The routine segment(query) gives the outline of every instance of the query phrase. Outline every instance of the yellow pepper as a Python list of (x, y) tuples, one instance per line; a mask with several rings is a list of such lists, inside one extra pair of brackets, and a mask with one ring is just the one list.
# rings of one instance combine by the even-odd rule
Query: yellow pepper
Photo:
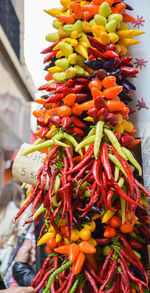
[(105, 46), (106, 45), (110, 43), (110, 39), (109, 34), (108, 34), (105, 32), (101, 32), (100, 37), (98, 39), (99, 42)]
[(116, 115), (119, 121), (119, 123), (122, 123), (123, 119), (122, 115), (118, 113)]
[(79, 35), (79, 33), (75, 30), (71, 33), (71, 37), (74, 39), (77, 39)]
[(118, 45), (115, 45), (117, 53), (120, 54), (121, 52), (121, 46), (117, 44)]
[(58, 243), (62, 240), (62, 236), (58, 233), (56, 235), (56, 243)]
[(118, 30), (117, 33), (120, 38), (128, 38), (140, 35), (145, 33), (145, 32), (137, 30)]
[(45, 10), (43, 11), (54, 17), (56, 17), (56, 15), (62, 15), (63, 13), (63, 12), (62, 8), (53, 8), (49, 10)]
[(123, 119), (122, 123), (121, 124), (126, 132), (132, 132), (132, 131), (134, 128), (133, 124), (130, 122)]
[(52, 73), (53, 74), (54, 73), (63, 72), (64, 71), (61, 67), (57, 66), (53, 66), (53, 67), (48, 68), (48, 71)]
[(149, 206), (148, 201), (143, 197), (142, 197), (140, 202), (143, 206), (144, 208), (148, 208)]
[(89, 117), (84, 118), (83, 120), (90, 122), (94, 122), (94, 119), (93, 118), (88, 116)]
[(91, 30), (92, 30), (92, 32), (94, 35), (95, 36), (99, 38), (100, 37), (102, 32), (106, 32), (106, 28), (105, 30), (104, 26), (100, 25), (94, 25)]
[(120, 45), (121, 53), (120, 51), (120, 56), (123, 56), (127, 54), (127, 49), (124, 45)]
[(102, 223), (106, 223), (108, 221), (114, 216), (115, 212), (116, 211), (108, 210), (107, 210), (103, 216), (102, 219)]
[(119, 36), (115, 33), (111, 32), (113, 33), (110, 33), (108, 34), (110, 38), (111, 43), (114, 44), (118, 42), (119, 40)]
[(37, 244), (37, 246), (39, 246), (45, 243), (50, 239), (55, 237), (56, 235), (56, 233), (54, 232), (48, 232), (44, 234), (40, 239)]
[(96, 223), (93, 221), (85, 224), (84, 223), (84, 228), (87, 229), (88, 229), (92, 232), (94, 232), (96, 228)]
[(72, 0), (60, 0), (61, 5), (66, 9), (69, 5), (71, 1)]
[(95, 247), (97, 246), (97, 243), (95, 239), (91, 237), (88, 241), (89, 243)]
[(127, 46), (135, 45), (141, 42), (138, 40), (128, 38), (124, 38), (120, 40), (119, 43), (120, 45)]
[(71, 230), (71, 237), (70, 237), (73, 242), (77, 242), (80, 238), (80, 234), (79, 230), (74, 228), (74, 229)]
[(75, 48), (76, 52), (78, 53), (86, 59), (88, 59), (88, 52), (86, 48), (78, 44)]
[(62, 57), (63, 55), (61, 51), (62, 50), (59, 50), (56, 55), (57, 60), (58, 59)]
[(123, 123), (119, 123), (115, 125), (115, 131), (121, 133), (119, 134), (123, 134), (124, 130), (124, 128), (122, 124)]

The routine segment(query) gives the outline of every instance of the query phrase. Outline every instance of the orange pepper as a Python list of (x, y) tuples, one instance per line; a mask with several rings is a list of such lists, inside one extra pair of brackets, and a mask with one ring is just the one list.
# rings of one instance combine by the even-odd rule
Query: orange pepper
[(87, 241), (83, 241), (79, 243), (79, 248), (81, 252), (88, 254), (94, 254), (96, 251), (95, 247)]
[(131, 149), (133, 148), (141, 142), (141, 140), (139, 139), (135, 139), (134, 142), (129, 145), (128, 148)]
[(51, 117), (48, 113), (47, 111), (44, 117), (44, 121), (43, 121), (46, 125), (48, 122), (50, 117)]
[(93, 0), (92, 2), (96, 5), (100, 5), (105, 1), (103, 0)]
[(72, 15), (56, 15), (56, 18), (63, 22), (63, 23), (70, 24), (74, 24), (75, 20), (75, 18), (74, 14), (70, 14)]
[(42, 129), (40, 128), (33, 134), (35, 135), (39, 137), (40, 137), (40, 136)]
[(111, 10), (112, 14), (118, 14), (118, 11), (115, 7), (111, 7)]
[(99, 14), (99, 5), (87, 4), (89, 5), (84, 5), (82, 6), (83, 10), (88, 11), (90, 12), (93, 17), (95, 14)]
[(80, 252), (78, 245), (76, 243), (72, 243), (70, 246), (69, 259), (69, 261), (74, 262), (77, 258)]
[(71, 116), (72, 113), (71, 108), (65, 105), (63, 106), (58, 107), (48, 110), (47, 109), (47, 113), (51, 116), (54, 114), (59, 115), (59, 117), (62, 117), (60, 118), (67, 116)]
[(52, 107), (54, 103), (46, 103), (46, 100), (43, 98), (39, 99), (35, 99), (34, 102), (35, 102), (42, 105), (46, 107)]
[(134, 136), (137, 132), (136, 128), (135, 130), (134, 128), (129, 134), (132, 136)]
[(91, 89), (93, 87), (98, 88), (96, 89), (101, 90), (102, 86), (102, 84), (101, 80), (95, 79), (93, 79), (89, 84), (89, 88)]
[(121, 224), (120, 229), (121, 232), (124, 233), (129, 233), (133, 231), (133, 228), (131, 223), (130, 222), (126, 222), (123, 224)]
[(79, 104), (77, 103), (76, 102), (72, 108), (72, 113), (77, 116), (80, 116), (82, 114), (82, 110)]
[[(114, 4), (114, 0), (105, 0), (106, 3), (107, 2), (108, 3), (110, 7)], [(103, 1), (103, 2), (104, 2), (104, 1)]]
[(85, 260), (85, 254), (81, 252), (80, 252), (77, 259), (76, 260), (73, 264), (72, 266), (72, 270), (74, 274), (74, 275), (78, 275), (81, 271), (83, 267)]
[(83, 111), (88, 111), (89, 109), (94, 107), (95, 106), (94, 101), (95, 100), (91, 100), (89, 101), (88, 101), (84, 103), (83, 102), (80, 106), (80, 109)]
[(88, 11), (83, 11), (83, 19), (87, 20), (92, 18), (94, 16)]
[(40, 117), (44, 117), (45, 113), (46, 115), (47, 109), (42, 109), (40, 110), (34, 110), (33, 113), (34, 117), (39, 118)]
[(123, 86), (115, 86), (108, 88), (103, 91), (103, 94), (106, 99), (111, 99), (118, 95), (122, 90), (123, 88)]
[(75, 19), (82, 19), (83, 17), (83, 11), (82, 7), (78, 4), (74, 12)]
[(61, 254), (65, 254), (69, 256), (70, 250), (70, 245), (66, 244), (67, 245), (60, 246), (54, 249), (54, 251)]
[(132, 16), (126, 13), (122, 13), (123, 18), (123, 22), (128, 22), (135, 23), (136, 21), (136, 19)]
[(69, 6), (70, 6), (70, 9), (74, 12), (77, 7), (78, 7), (78, 3), (76, 2), (71, 2)]
[(115, 86), (116, 82), (116, 77), (114, 76), (110, 76), (112, 75), (105, 77), (102, 82), (103, 87), (107, 89), (108, 88)]
[(119, 14), (122, 14), (126, 7), (126, 4), (124, 3), (118, 3), (115, 7), (118, 11)]
[(108, 111), (113, 112), (120, 112), (125, 106), (126, 105), (122, 102), (112, 100), (108, 100), (106, 103), (108, 110)]
[(116, 231), (113, 227), (107, 226), (104, 232), (104, 237), (107, 238), (111, 238), (115, 236), (116, 235)]
[(102, 98), (103, 97), (103, 93), (98, 89), (96, 87), (92, 87), (91, 90), (91, 94), (94, 100), (96, 97), (101, 97)]
[(132, 286), (131, 291), (131, 293), (136, 293), (137, 292)]
[(65, 96), (64, 100), (64, 104), (68, 106), (73, 106), (75, 102), (76, 98), (76, 95), (71, 93), (72, 94), (67, 94), (69, 95)]

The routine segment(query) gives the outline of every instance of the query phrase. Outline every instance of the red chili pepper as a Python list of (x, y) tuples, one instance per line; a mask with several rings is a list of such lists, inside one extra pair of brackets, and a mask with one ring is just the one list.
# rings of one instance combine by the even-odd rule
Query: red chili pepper
[(44, 122), (44, 117), (41, 117), (37, 118), (37, 124), (43, 127), (47, 126), (47, 123)]
[(87, 262), (86, 261), (86, 266), (92, 275), (96, 280), (98, 283), (103, 284), (103, 280), (101, 279), (100, 278), (96, 273), (92, 266)]
[(105, 46), (105, 50), (108, 51), (106, 50), (116, 51), (116, 48), (114, 44), (109, 44)]
[(112, 173), (110, 164), (108, 156), (107, 144), (105, 143), (103, 143), (101, 147), (101, 154), (100, 152), (101, 160), (102, 164), (109, 180), (111, 180), (112, 176)]
[(93, 37), (92, 37), (88, 35), (87, 36), (87, 37), (92, 47), (96, 48), (98, 51), (102, 52), (104, 50), (104, 46), (98, 41)]
[(109, 265), (109, 261), (110, 261), (112, 256), (114, 252), (114, 250), (112, 247), (111, 249), (107, 257), (106, 257), (100, 272), (100, 275), (99, 275), (102, 280), (104, 276)]
[(141, 283), (142, 285), (147, 287), (148, 289), (148, 282), (147, 284), (141, 280), (137, 278), (131, 273), (127, 264), (125, 260), (124, 261), (124, 257), (120, 254), (121, 259), (124, 263), (125, 268), (126, 266), (126, 270), (128, 274), (128, 275), (132, 281), (133, 281), (137, 283)]
[(88, 96), (86, 93), (76, 93), (76, 101), (77, 103), (82, 101), (86, 99)]
[(130, 240), (129, 241), (129, 242), (132, 248), (138, 249), (142, 249), (143, 248), (142, 244), (133, 239), (132, 239)]
[(88, 116), (92, 116), (90, 117), (95, 118), (97, 117), (98, 109), (96, 108), (92, 108), (87, 111)]
[(91, 170), (89, 169), (91, 168), (93, 164), (93, 160), (90, 161), (90, 162), (81, 169), (75, 177), (74, 180), (76, 182), (80, 179), (81, 179), (83, 175), (84, 175), (87, 170)]
[(60, 41), (61, 40), (54, 42), (52, 45), (42, 51), (41, 50), (41, 54), (46, 54), (52, 52), (53, 49)]
[(73, 169), (74, 165), (74, 164), (71, 153), (69, 148), (65, 148), (65, 150), (69, 163), (71, 169)]
[(82, 138), (85, 134), (80, 128), (74, 127), (70, 127), (72, 128), (69, 128), (65, 131), (69, 134), (75, 134), (81, 136)]
[(124, 57), (120, 57), (121, 65), (127, 65), (131, 60), (132, 62), (133, 57), (127, 56), (122, 56)]
[(94, 161), (92, 170), (93, 176), (97, 184), (98, 185), (102, 186), (101, 185), (99, 174), (99, 170), (101, 162), (101, 158), (100, 156), (97, 160), (95, 159)]
[(111, 124), (115, 125), (119, 123), (119, 120), (116, 114), (112, 113), (108, 113), (107, 118), (106, 116), (107, 122), (108, 120)]
[(134, 137), (129, 135), (124, 135), (120, 137), (122, 138), (121, 139), (120, 142), (123, 147), (125, 147), (129, 145), (134, 142)]
[[(85, 181), (89, 181), (88, 180), (90, 177), (92, 173), (92, 171), (89, 171), (82, 180), (81, 180), (76, 189), (76, 194), (78, 194), (80, 189), (80, 188)], [(82, 209), (81, 208), (81, 210), (82, 210)]]
[(67, 82), (67, 86), (70, 87), (72, 87), (74, 85), (75, 81), (73, 79), (69, 79)]
[(111, 200), (114, 192), (110, 189), (108, 193), (107, 194), (107, 203), (109, 210), (116, 211), (118, 210), (114, 208), (112, 208), (111, 204)]
[(99, 293), (101, 293), (103, 290), (107, 285), (113, 276), (115, 272), (117, 265), (118, 260), (116, 259), (115, 259), (111, 262), (113, 263), (109, 266), (109, 270), (105, 279), (102, 286), (101, 287), (100, 286)]
[(62, 93), (58, 93), (60, 94), (56, 94), (51, 96), (47, 99), (46, 99), (45, 103), (55, 103), (60, 101), (64, 98), (64, 94)]
[(95, 98), (94, 99), (95, 107), (99, 110), (102, 108), (106, 107), (106, 103), (104, 99), (102, 97), (98, 96)]
[(80, 119), (75, 116), (71, 116), (73, 117), (71, 118), (73, 123), (74, 123), (75, 126), (81, 128), (85, 128), (86, 126), (87, 125), (80, 120)]
[(63, 117), (61, 120), (62, 128), (66, 128), (70, 127), (71, 123), (72, 123), (71, 118), (66, 116), (67, 117)]
[(128, 198), (127, 194), (125, 194), (123, 190), (119, 187), (118, 183), (113, 179), (115, 178), (112, 178), (111, 181), (112, 184), (115, 189), (116, 192), (124, 199), (128, 202), (132, 204), (133, 205), (140, 206), (140, 204), (136, 202), (129, 197)]
[(103, 52), (103, 58), (107, 60), (113, 59), (118, 57), (118, 54), (115, 52), (111, 50), (107, 50), (104, 54)]
[(139, 72), (137, 69), (130, 67), (125, 66), (121, 66), (120, 68), (122, 72), (123, 75), (126, 76), (131, 76), (131, 77), (135, 75)]
[(139, 181), (134, 178), (134, 182), (139, 188), (140, 189), (145, 193), (143, 194), (146, 194), (149, 198), (150, 196), (150, 191), (149, 193), (147, 189), (146, 191), (146, 188), (139, 182), (137, 182)]
[(74, 83), (78, 83), (85, 84), (89, 81), (85, 78), (78, 77), (74, 79)]
[(84, 84), (77, 84), (70, 89), (71, 91), (71, 93), (78, 93), (84, 88)]
[(60, 127), (61, 123), (61, 118), (57, 115), (55, 115), (49, 118), (49, 123), (51, 123), (57, 126), (58, 127)]
[(48, 127), (42, 127), (39, 131), (41, 132), (37, 135), (41, 138), (45, 138), (47, 133), (48, 133), (49, 129)]
[(47, 90), (48, 85), (46, 84), (43, 85), (38, 88), (39, 91)]
[(103, 121), (107, 120), (107, 117), (109, 113), (107, 109), (107, 108), (104, 107), (100, 109), (97, 114), (97, 118), (100, 120), (104, 120)]
[(64, 293), (66, 293), (70, 292), (70, 290), (74, 281), (75, 276), (72, 271), (71, 273), (70, 271), (70, 274), (68, 282), (66, 287), (64, 291)]
[(79, 164), (78, 164), (71, 170), (69, 170), (68, 174), (71, 174), (76, 172), (86, 165), (90, 160), (94, 153), (93, 146), (94, 148), (93, 144), (92, 144), (87, 151), (84, 157)]
[(124, 258), (120, 255), (121, 259), (119, 263), (120, 263), (120, 266), (122, 270), (124, 278), (124, 284), (126, 284), (126, 288), (127, 292), (130, 292), (130, 284), (128, 276), (127, 269), (126, 271), (127, 264)]
[(42, 281), (38, 284), (38, 286), (34, 289), (35, 293), (37, 293), (44, 287), (45, 283), (49, 277), (51, 273), (51, 270), (49, 270), (43, 277)]
[(91, 275), (86, 269), (84, 272), (85, 277), (87, 280), (87, 282), (88, 280), (95, 293), (98, 293), (99, 292), (98, 289), (97, 285), (94, 279)]
[[(92, 54), (93, 57), (98, 58), (102, 58), (103, 60), (103, 53), (91, 47), (89, 47), (87, 48), (89, 53)], [(90, 57), (89, 59), (91, 59)]]
[(118, 140), (119, 142), (121, 138), (121, 134), (118, 132), (114, 132), (115, 135)]
[(44, 58), (43, 63), (44, 64), (52, 59), (52, 57), (56, 55), (58, 51), (58, 50), (55, 51), (50, 53)]

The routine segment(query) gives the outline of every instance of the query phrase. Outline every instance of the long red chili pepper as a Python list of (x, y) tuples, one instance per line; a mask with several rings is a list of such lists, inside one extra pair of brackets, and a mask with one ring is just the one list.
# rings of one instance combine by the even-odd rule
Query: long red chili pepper
[(108, 267), (109, 263), (110, 260), (114, 252), (114, 250), (112, 247), (111, 249), (107, 257), (106, 257), (100, 272), (100, 275), (99, 275), (102, 280), (103, 278), (105, 273)]
[(84, 274), (86, 278), (89, 282), (95, 293), (98, 293), (98, 288), (96, 283), (94, 279), (91, 275), (86, 269), (84, 272)]
[(101, 186), (101, 184), (99, 174), (99, 170), (101, 162), (101, 158), (99, 157), (96, 161), (96, 158), (94, 161), (92, 170), (93, 176), (97, 184)]
[(92, 156), (94, 152), (94, 151), (92, 146), (92, 149), (87, 156), (86, 154), (85, 156), (81, 161), (80, 163), (76, 165), (73, 169), (68, 171), (67, 174), (71, 174), (76, 172), (80, 169), (86, 165), (86, 163), (88, 163)]
[(147, 191), (149, 190), (146, 190), (144, 186), (139, 182), (137, 182), (139, 181), (134, 178), (134, 183), (146, 194), (149, 198), (150, 196), (150, 192)]
[(83, 167), (74, 178), (75, 183), (76, 182), (80, 179), (81, 179), (83, 175), (84, 175), (86, 171), (90, 169), (93, 164), (93, 160), (91, 160), (88, 164)]
[(114, 192), (110, 189), (107, 195), (107, 203), (109, 210), (116, 211), (118, 210), (114, 208), (111, 206), (111, 200)]
[(109, 268), (109, 270), (103, 284), (100, 288), (98, 293), (101, 293), (103, 290), (107, 285), (113, 276), (115, 272), (117, 265), (118, 260), (116, 259), (115, 258), (112, 262), (112, 263)]
[(98, 283), (103, 284), (103, 280), (101, 279), (100, 278), (96, 273), (92, 266), (87, 262), (86, 261), (86, 266), (92, 275)]
[(75, 276), (72, 271), (71, 273), (70, 271), (70, 274), (68, 282), (66, 287), (64, 291), (64, 293), (69, 293), (71, 288), (74, 281)]
[(49, 270), (44, 276), (42, 280), (34, 290), (35, 290), (35, 293), (37, 293), (43, 288), (45, 283), (49, 277), (51, 273), (51, 270)]
[(111, 180), (112, 176), (112, 173), (110, 164), (108, 156), (107, 144), (105, 143), (103, 143), (101, 147), (101, 154), (100, 152), (101, 161), (106, 173), (109, 180)]
[(70, 148), (65, 148), (65, 150), (67, 157), (69, 161), (70, 168), (73, 169), (74, 165), (74, 164), (71, 153), (69, 149)]

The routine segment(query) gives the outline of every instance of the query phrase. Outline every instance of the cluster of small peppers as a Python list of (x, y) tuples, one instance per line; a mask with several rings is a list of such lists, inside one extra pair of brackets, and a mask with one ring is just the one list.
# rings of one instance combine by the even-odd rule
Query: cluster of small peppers
[[(38, 245), (46, 244), (45, 250), (48, 254), (41, 270), (30, 284), (35, 288), (35, 292), (39, 292), (43, 287), (44, 293), (79, 292), (101, 293), (148, 292), (148, 278), (145, 268), (146, 245), (150, 240), (149, 217), (147, 213), (147, 203), (145, 197), (150, 195), (141, 183), (142, 169), (130, 150), (141, 141), (134, 138), (136, 131), (133, 125), (129, 120), (129, 115), (135, 111), (127, 106), (132, 99), (131, 91), (136, 89), (127, 77), (135, 78), (139, 71), (133, 67), (132, 57), (124, 56), (127, 52), (127, 46), (136, 44), (140, 41), (131, 38), (144, 32), (129, 29), (127, 23), (134, 23), (135, 19), (125, 11), (133, 9), (123, 1), (115, 0), (94, 0), (90, 1), (74, 0), (61, 0), (62, 8), (47, 10), (46, 12), (57, 18), (52, 24), (59, 32), (45, 36), (47, 40), (54, 43), (40, 53), (47, 55), (44, 59), (47, 83), (41, 86), (39, 90), (44, 90), (48, 92), (35, 102), (42, 105), (41, 110), (36, 110), (32, 113), (37, 119), (38, 130), (35, 134), (39, 137), (32, 147), (23, 154), (26, 155), (35, 151), (43, 151), (46, 155), (43, 165), (38, 172), (37, 184), (29, 189), (26, 201), (17, 215), (16, 220), (32, 202), (32, 217), (26, 222), (39, 221), (44, 214), (44, 221), (38, 241)], [(49, 179), (49, 190), (44, 190)]]

